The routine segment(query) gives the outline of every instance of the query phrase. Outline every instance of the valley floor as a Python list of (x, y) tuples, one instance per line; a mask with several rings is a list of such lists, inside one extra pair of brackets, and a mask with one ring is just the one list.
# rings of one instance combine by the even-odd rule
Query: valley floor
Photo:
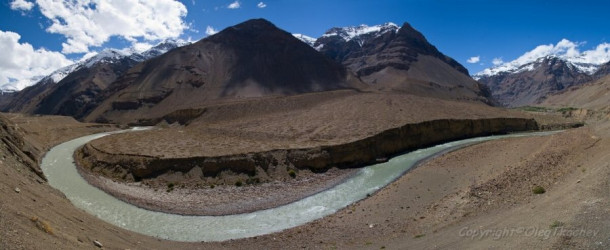
[[(274, 234), (245, 239), (211, 243), (185, 243), (160, 240), (124, 230), (108, 224), (76, 208), (61, 194), (26, 168), (16, 157), (4, 150), (0, 165), (0, 226), (0, 249), (46, 249), (51, 248), (78, 249), (95, 248), (93, 241), (97, 240), (109, 249), (174, 249), (178, 248), (201, 249), (282, 249), (301, 248), (378, 249), (383, 247), (391, 249), (474, 248), (506, 247), (511, 248), (591, 248), (606, 249), (610, 244), (610, 227), (603, 221), (608, 221), (610, 161), (610, 123), (598, 122), (585, 127), (571, 130), (545, 137), (515, 138), (481, 143), (431, 159), (375, 194), (332, 215), (305, 225)], [(547, 192), (535, 195), (531, 189), (541, 185)]]

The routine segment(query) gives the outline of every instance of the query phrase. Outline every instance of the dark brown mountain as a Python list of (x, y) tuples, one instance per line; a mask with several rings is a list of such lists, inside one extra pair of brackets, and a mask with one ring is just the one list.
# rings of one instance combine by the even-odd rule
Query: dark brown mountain
[(179, 48), (136, 66), (130, 70), (98, 97), (105, 101), (88, 116), (87, 120), (122, 122), (132, 122), (153, 117), (160, 117), (176, 110), (200, 107), (220, 102), (245, 100), (252, 97), (282, 96), (340, 89), (359, 89), (367, 86), (352, 75), (346, 68), (323, 55), (285, 31), (281, 30), (268, 21), (261, 19), (255, 19), (227, 28), (216, 34), (193, 44)]
[(488, 86), (492, 93), (493, 98), (499, 102), (504, 106), (512, 107), (530, 105), (543, 101), (546, 96), (560, 91), (569, 87), (591, 81), (595, 78), (579, 70), (572, 64), (560, 58), (550, 56), (541, 58), (531, 63), (522, 66), (514, 72), (502, 72), (498, 74), (489, 76), (482, 76), (478, 81)]
[(14, 99), (15, 96), (17, 96), (18, 92), (14, 92), (12, 91), (8, 92), (0, 91), (0, 111), (4, 110)]
[(126, 72), (130, 68), (134, 66), (138, 62), (126, 57), (110, 62), (101, 62), (89, 67), (83, 67), (73, 72), (57, 83), (49, 82), (41, 82), (23, 90), (14, 98), (12, 103), (7, 106), (11, 107), (8, 111), (38, 114), (47, 114), (71, 116), (79, 119), (97, 105), (95, 97), (119, 76)]
[(402, 27), (389, 23), (384, 25), (371, 27), (365, 26), (331, 29), (313, 44), (320, 52), (341, 63), (354, 72), (364, 81), (382, 90), (403, 91), (418, 95), (438, 97), (452, 99), (487, 101), (487, 91), (469, 76), (468, 71), (456, 61), (440, 52), (436, 47), (430, 44), (422, 34), (405, 22)]

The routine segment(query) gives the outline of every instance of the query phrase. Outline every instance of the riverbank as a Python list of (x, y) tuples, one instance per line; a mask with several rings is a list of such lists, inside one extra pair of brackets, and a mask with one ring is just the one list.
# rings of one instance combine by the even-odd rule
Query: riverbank
[(201, 179), (193, 179), (183, 180), (177, 184), (170, 182), (169, 187), (167, 182), (155, 183), (155, 179), (146, 183), (139, 182), (131, 183), (118, 182), (92, 173), (77, 166), (78, 173), (90, 184), (123, 201), (148, 210), (185, 215), (204, 215), (215, 216), (247, 213), (277, 207), (297, 201), (328, 189), (345, 181), (355, 174), (358, 169), (342, 169), (334, 168), (322, 173), (314, 173), (308, 170), (301, 170), (295, 178), (281, 180), (255, 185), (245, 183), (238, 185), (230, 185), (208, 186), (201, 185)]

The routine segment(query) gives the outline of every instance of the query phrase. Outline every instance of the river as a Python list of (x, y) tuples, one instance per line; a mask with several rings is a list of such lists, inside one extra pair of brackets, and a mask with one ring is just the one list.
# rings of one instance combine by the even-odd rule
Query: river
[(79, 175), (73, 160), (73, 152), (79, 147), (90, 141), (112, 133), (103, 133), (81, 137), (58, 145), (50, 150), (42, 161), (41, 167), (51, 186), (63, 192), (74, 205), (107, 222), (126, 229), (147, 235), (169, 240), (193, 242), (198, 241), (220, 241), (250, 237), (276, 232), (307, 223), (331, 214), (375, 192), (395, 180), (423, 159), (445, 151), (484, 141), (510, 137), (537, 136), (547, 135), (556, 132), (535, 132), (529, 133), (482, 137), (456, 141), (418, 150), (397, 156), (386, 162), (361, 168), (354, 177), (330, 189), (290, 204), (275, 208), (242, 214), (222, 216), (187, 216), (149, 211), (121, 201), (91, 185)]

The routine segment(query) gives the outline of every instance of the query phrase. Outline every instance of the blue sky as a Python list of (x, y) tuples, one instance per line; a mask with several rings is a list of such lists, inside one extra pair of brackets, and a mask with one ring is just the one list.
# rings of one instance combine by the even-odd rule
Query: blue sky
[(33, 76), (70, 63), (107, 47), (118, 48), (136, 47), (141, 50), (166, 38), (177, 38), (196, 40), (206, 37), (206, 29), (220, 30), (251, 18), (266, 18), (281, 28), (293, 33), (300, 33), (313, 37), (318, 37), (331, 27), (366, 24), (371, 25), (393, 22), (400, 25), (404, 22), (408, 22), (427, 37), (439, 50), (460, 62), (473, 74), (492, 66), (493, 59), (500, 59), (504, 62), (512, 61), (540, 45), (556, 44), (566, 38), (579, 52), (594, 49), (599, 45), (610, 42), (610, 1), (541, 1), (425, 0), (262, 0), (187, 0), (176, 2), (172, 0), (145, 0), (129, 2), (125, 1), (95, 0), (87, 5), (54, 3), (47, 0), (10, 0), (0, 3), (0, 49), (7, 51), (14, 50), (13, 54), (0, 59), (0, 85), (13, 81), (27, 81), (20, 78)]

